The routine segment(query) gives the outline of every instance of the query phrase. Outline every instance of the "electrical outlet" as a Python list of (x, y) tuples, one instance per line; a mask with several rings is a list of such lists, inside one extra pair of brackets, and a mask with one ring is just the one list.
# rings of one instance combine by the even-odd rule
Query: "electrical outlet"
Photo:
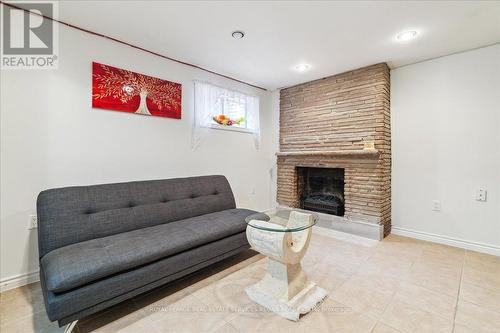
[(441, 202), (438, 200), (433, 200), (432, 205), (432, 210), (435, 211), (441, 211)]
[(37, 226), (37, 215), (29, 215), (29, 224), (28, 228), (29, 230), (37, 228), (38, 224)]
[(476, 199), (477, 201), (481, 201), (485, 202), (487, 199), (487, 193), (486, 189), (482, 188), (478, 188), (476, 192)]

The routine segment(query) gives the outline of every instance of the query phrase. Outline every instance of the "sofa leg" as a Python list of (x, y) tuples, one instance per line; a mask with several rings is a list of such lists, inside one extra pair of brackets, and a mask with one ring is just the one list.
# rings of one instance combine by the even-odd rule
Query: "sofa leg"
[(78, 321), (79, 320), (76, 320), (72, 322), (67, 325), (66, 326), (64, 332), (65, 333), (72, 333), (72, 332), (76, 325)]

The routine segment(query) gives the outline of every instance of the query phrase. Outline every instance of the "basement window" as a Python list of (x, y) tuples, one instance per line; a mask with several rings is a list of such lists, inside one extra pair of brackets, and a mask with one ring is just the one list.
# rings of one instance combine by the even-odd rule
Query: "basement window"
[(259, 97), (237, 91), (224, 88), (206, 82), (195, 81), (195, 103), (194, 107), (195, 111), (194, 141), (199, 141), (199, 134), (203, 132), (203, 128), (243, 132), (253, 134), (256, 139), (256, 146), (260, 138), (259, 107)]

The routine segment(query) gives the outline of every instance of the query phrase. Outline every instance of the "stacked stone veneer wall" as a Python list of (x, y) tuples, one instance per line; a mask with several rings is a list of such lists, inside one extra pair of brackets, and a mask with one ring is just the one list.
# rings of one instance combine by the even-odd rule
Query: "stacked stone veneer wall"
[[(386, 64), (382, 63), (284, 89), (280, 93), (280, 151), (278, 155), (278, 184), (277, 199), (279, 204), (297, 208), (299, 204), (296, 166), (327, 167), (345, 168), (345, 218), (384, 225), (384, 235), (390, 234), (391, 186), (391, 171), (390, 96), (390, 71)], [(365, 142), (374, 142), (376, 152), (363, 150)], [(294, 155), (308, 152), (312, 155)]]

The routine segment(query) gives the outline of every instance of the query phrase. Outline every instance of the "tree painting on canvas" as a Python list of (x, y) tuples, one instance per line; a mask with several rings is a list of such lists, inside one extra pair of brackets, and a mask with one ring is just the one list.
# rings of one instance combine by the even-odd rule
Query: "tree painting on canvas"
[(181, 119), (181, 98), (182, 88), (181, 84), (172, 82), (99, 63), (92, 62), (92, 107), (140, 114)]

